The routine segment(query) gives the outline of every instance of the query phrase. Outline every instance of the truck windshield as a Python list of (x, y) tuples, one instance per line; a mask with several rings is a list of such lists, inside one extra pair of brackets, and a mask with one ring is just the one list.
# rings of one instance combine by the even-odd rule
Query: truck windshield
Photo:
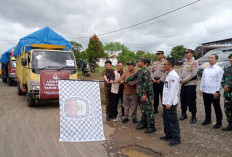
[(65, 52), (53, 51), (35, 51), (33, 52), (32, 61), (32, 69), (39, 69), (47, 67), (54, 68), (54, 69), (63, 67), (74, 68), (75, 66), (74, 57), (72, 53)]
[(14, 60), (12, 60), (11, 65), (11, 67), (16, 67), (16, 61)]

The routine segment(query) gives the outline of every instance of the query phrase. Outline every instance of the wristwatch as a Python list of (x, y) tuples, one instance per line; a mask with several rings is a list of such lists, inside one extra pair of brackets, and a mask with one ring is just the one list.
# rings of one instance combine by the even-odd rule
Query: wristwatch
[(217, 91), (215, 92), (219, 94), (220, 92), (221, 91)]

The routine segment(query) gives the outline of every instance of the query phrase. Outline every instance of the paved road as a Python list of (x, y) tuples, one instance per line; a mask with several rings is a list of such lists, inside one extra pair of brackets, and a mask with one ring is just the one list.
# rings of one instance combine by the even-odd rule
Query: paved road
[[(212, 129), (213, 124), (208, 126), (203, 126), (200, 124), (204, 118), (204, 111), (202, 102), (202, 98), (198, 96), (197, 102), (198, 106), (198, 112), (197, 116), (198, 120), (196, 124), (190, 124), (189, 119), (180, 123), (181, 130), (182, 144), (172, 148), (169, 147), (167, 142), (159, 140), (159, 136), (163, 136), (163, 127), (162, 114), (155, 115), (156, 121), (157, 132), (149, 135), (135, 129), (136, 125), (131, 122), (124, 124), (120, 122), (104, 121), (104, 133), (106, 137), (106, 141), (97, 142), (69, 143), (59, 142), (59, 109), (58, 102), (52, 102), (40, 103), (40, 107), (30, 108), (26, 106), (26, 96), (17, 96), (17, 90), (16, 86), (10, 86), (2, 83), (0, 78), (0, 157), (47, 157), (45, 156), (52, 157), (74, 157), (72, 156), (85, 157), (124, 156), (123, 154), (129, 154), (134, 157), (139, 156), (232, 156), (232, 132), (222, 132), (221, 129), (216, 130)], [(215, 122), (215, 116), (213, 111), (213, 122)], [(223, 124), (225, 127), (226, 123), (224, 116)]]

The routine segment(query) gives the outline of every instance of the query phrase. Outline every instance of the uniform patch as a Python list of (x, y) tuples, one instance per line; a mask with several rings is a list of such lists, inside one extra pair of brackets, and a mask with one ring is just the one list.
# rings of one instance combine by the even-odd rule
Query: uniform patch
[(172, 80), (172, 83), (176, 82), (174, 81), (176, 80)]
[(193, 64), (194, 67), (197, 67), (197, 63), (195, 61)]

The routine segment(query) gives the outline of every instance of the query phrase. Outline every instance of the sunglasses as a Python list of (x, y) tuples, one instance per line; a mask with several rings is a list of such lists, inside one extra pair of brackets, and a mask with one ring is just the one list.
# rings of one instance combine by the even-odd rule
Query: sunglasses
[(161, 55), (161, 53), (156, 53), (156, 55)]

